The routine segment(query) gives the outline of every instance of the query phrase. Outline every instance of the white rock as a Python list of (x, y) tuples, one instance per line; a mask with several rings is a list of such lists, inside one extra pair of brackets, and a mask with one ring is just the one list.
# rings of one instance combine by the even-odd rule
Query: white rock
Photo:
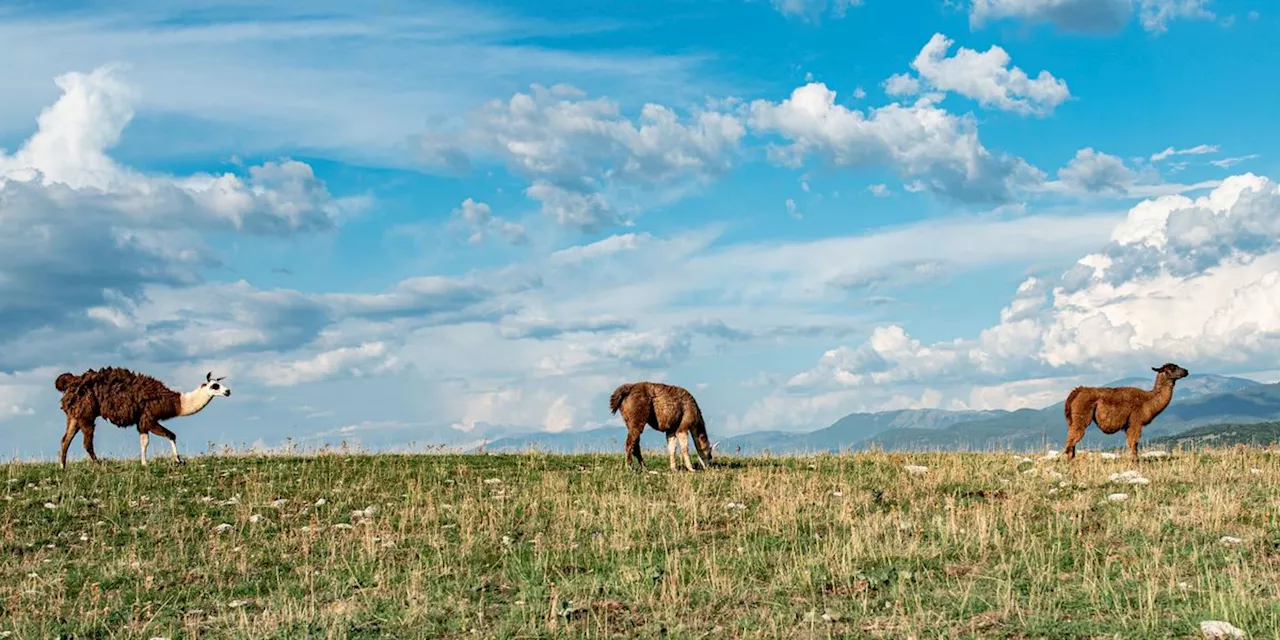
[(1107, 500), (1114, 502), (1124, 501), (1128, 499), (1130, 495), (1123, 493), (1114, 493), (1107, 496)]
[(1045, 460), (1052, 460), (1058, 458), (1061, 454), (1061, 452), (1054, 450), (1050, 450), (1040, 459)]
[(1118, 454), (1111, 452), (1103, 452), (1099, 454), (1100, 458), (1105, 459), (1117, 459), (1120, 457)]
[(1250, 471), (1251, 474), (1257, 475), (1262, 473), (1262, 470), (1258, 468), (1251, 468)]
[(1231, 545), (1239, 544), (1243, 542), (1243, 540), (1239, 538), (1231, 536), (1223, 536), (1220, 540), (1221, 543)]
[(337, 523), (331, 526), (333, 527), (331, 528), (345, 530), (351, 529), (354, 527), (350, 524), (346, 523)]
[(911, 474), (916, 475), (920, 475), (926, 473), (929, 467), (917, 465), (904, 465), (904, 470)]
[(252, 514), (249, 519), (249, 523), (258, 523), (262, 521), (262, 516), (259, 514)]
[(287, 499), (280, 499), (274, 500), (270, 505), (275, 508), (279, 508), (283, 506), (283, 505), (287, 503)]
[(1244, 631), (1225, 621), (1202, 621), (1200, 624), (1200, 630), (1204, 637), (1209, 639), (1244, 638), (1246, 635)]
[(214, 527), (214, 531), (218, 533), (225, 533), (230, 531), (234, 528), (232, 524), (226, 523), (222, 523)]
[(324, 498), (320, 498), (313, 504), (316, 506), (322, 506), (326, 504), (328, 501)]
[(1140, 456), (1142, 458), (1164, 458), (1169, 456), (1169, 453), (1165, 451), (1156, 450), (1152, 451), (1143, 452)]

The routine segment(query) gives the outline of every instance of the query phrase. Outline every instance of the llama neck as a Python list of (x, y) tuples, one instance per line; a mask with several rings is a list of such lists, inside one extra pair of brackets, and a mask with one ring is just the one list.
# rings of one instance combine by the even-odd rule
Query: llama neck
[(1162, 373), (1157, 375), (1155, 383), (1148, 399), (1143, 405), (1146, 412), (1153, 418), (1165, 409), (1171, 401), (1174, 388), (1174, 381), (1168, 378)]
[(188, 416), (200, 412), (212, 400), (212, 396), (199, 389), (180, 394), (180, 411), (178, 416)]

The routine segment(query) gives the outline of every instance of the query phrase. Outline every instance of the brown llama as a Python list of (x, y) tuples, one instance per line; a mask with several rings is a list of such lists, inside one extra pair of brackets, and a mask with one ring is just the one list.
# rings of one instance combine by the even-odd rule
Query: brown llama
[(640, 438), (646, 424), (666, 434), (670, 470), (676, 470), (676, 451), (677, 441), (682, 448), (684, 465), (690, 471), (694, 470), (689, 454), (689, 438), (691, 434), (703, 469), (707, 469), (712, 461), (712, 446), (708, 439), (704, 419), (697, 402), (689, 391), (681, 387), (654, 382), (638, 382), (619, 385), (610, 398), (611, 415), (621, 410), (627, 429), (627, 437), (625, 446), (626, 464), (630, 467), (633, 457), (640, 468), (645, 468), (640, 446)]
[(77, 432), (83, 433), (83, 445), (91, 461), (98, 462), (93, 443), (96, 417), (102, 417), (119, 427), (136, 426), (140, 436), (142, 466), (147, 464), (146, 454), (150, 433), (170, 440), (175, 463), (182, 463), (176, 444), (176, 434), (161, 425), (159, 421), (198, 413), (216, 396), (230, 396), (231, 390), (220, 382), (224, 378), (213, 378), (211, 372), (207, 373), (206, 380), (195, 389), (185, 393), (175, 392), (153, 377), (114, 367), (107, 367), (100, 370), (90, 369), (77, 376), (68, 372), (60, 374), (55, 380), (55, 388), (62, 393), (61, 407), (67, 417), (67, 428), (61, 442), (60, 467), (65, 468), (68, 447)]
[(1156, 374), (1153, 390), (1145, 390), (1134, 387), (1076, 387), (1069, 393), (1064, 406), (1068, 432), (1064, 453), (1069, 460), (1074, 458), (1076, 445), (1083, 437), (1089, 425), (1096, 422), (1099, 430), (1106, 434), (1113, 434), (1122, 430), (1126, 431), (1127, 445), (1134, 461), (1138, 461), (1138, 442), (1143, 428), (1157, 417), (1168, 405), (1172, 398), (1176, 381), (1189, 375), (1187, 370), (1173, 363), (1167, 363), (1158, 368), (1152, 367)]

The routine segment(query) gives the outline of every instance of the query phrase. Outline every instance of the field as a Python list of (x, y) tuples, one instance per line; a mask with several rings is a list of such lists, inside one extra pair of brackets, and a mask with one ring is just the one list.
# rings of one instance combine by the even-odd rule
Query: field
[[(1280, 626), (1280, 455), (1254, 447), (1179, 453), (1134, 465), (1122, 459), (1022, 460), (1012, 454), (861, 454), (781, 459), (724, 459), (711, 472), (669, 472), (664, 455), (648, 455), (649, 473), (623, 472), (620, 456), (444, 455), (199, 456), (182, 467), (160, 458), (144, 470), (135, 459), (92, 466), (77, 459), (64, 473), (51, 464), (0, 465), (0, 636), (17, 638), (90, 637), (636, 637), (1195, 638), (1202, 620), (1227, 620), (1256, 638), (1275, 637)], [(1134, 468), (1150, 484), (1123, 484), (1108, 477)]]

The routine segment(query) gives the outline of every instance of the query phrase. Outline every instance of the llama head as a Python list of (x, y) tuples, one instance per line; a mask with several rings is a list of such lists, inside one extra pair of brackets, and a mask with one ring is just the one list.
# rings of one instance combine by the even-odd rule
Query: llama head
[(211, 372), (207, 372), (206, 379), (197, 389), (210, 397), (222, 396), (229, 397), (232, 390), (221, 382), (226, 377), (213, 378)]
[(1167, 378), (1172, 381), (1187, 377), (1189, 373), (1186, 369), (1173, 363), (1166, 363), (1160, 367), (1153, 367), (1152, 370), (1158, 374), (1162, 374)]

